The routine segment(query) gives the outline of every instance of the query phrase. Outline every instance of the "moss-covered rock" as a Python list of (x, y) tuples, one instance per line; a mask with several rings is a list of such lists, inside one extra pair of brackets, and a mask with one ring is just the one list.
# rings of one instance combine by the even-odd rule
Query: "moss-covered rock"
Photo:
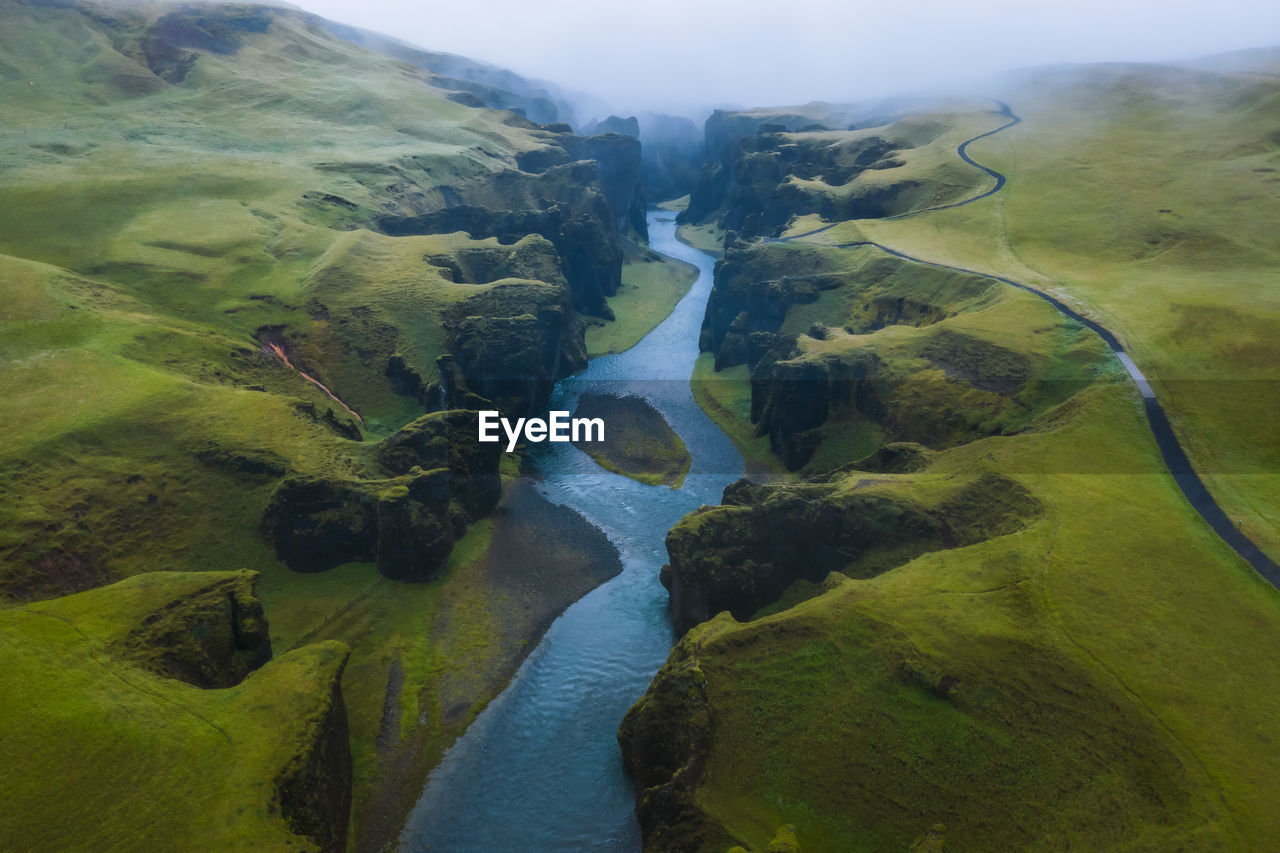
[(274, 492), (264, 518), (264, 532), (275, 549), (277, 556), (295, 571), (310, 572), (323, 571), (348, 562), (373, 560), (377, 541), (376, 495), (358, 482), (321, 476), (292, 476), (283, 480)]
[(661, 576), (670, 594), (676, 630), (684, 632), (726, 609), (738, 620), (749, 620), (758, 610), (775, 602), (798, 580), (817, 584), (833, 571), (852, 577), (870, 577), (928, 551), (971, 544), (1015, 531), (1043, 513), (1039, 502), (1017, 481), (987, 473), (929, 506), (904, 497), (871, 490), (850, 490), (851, 480), (827, 484), (763, 485), (741, 480), (725, 489), (723, 506), (705, 508), (682, 519), (666, 536), (671, 565)]
[(477, 441), (478, 427), (476, 411), (452, 409), (445, 412), (431, 413), (415, 420), (382, 441), (378, 451), (378, 460), (390, 473), (400, 475), (408, 473), (415, 467), (427, 470), (447, 467), (451, 474), (450, 485), (452, 497), (465, 511), (470, 521), (486, 515), (495, 507), (501, 495), (501, 478), (499, 468), (502, 450), (501, 443), (482, 443)]
[(460, 303), (450, 313), (451, 348), (469, 390), (490, 400), (509, 417), (523, 417), (544, 408), (555, 380), (586, 366), (586, 357), (583, 327), (562, 289), (534, 282), (498, 284)]
[(415, 581), (429, 580), (437, 574), (456, 541), (451, 510), (452, 474), (447, 467), (424, 471), (417, 467), (405, 475), (389, 480), (360, 481), (318, 476), (295, 476), (284, 479), (273, 495), (264, 518), (263, 530), (282, 561), (296, 572), (323, 571), (348, 562), (376, 562), (380, 573), (390, 578)]
[(815, 303), (822, 292), (839, 288), (850, 280), (840, 258), (804, 247), (781, 244), (756, 245), (737, 240), (727, 247), (723, 259), (716, 263), (713, 289), (705, 312), (700, 340), (701, 350), (716, 353), (716, 370), (744, 363), (753, 366), (768, 349), (769, 338), (750, 339), (756, 333), (778, 333), (793, 305)]
[(598, 166), (588, 160), (553, 166), (536, 175), (514, 170), (496, 173), (489, 184), (471, 189), (468, 199), (455, 199), (453, 205), (413, 215), (383, 214), (375, 217), (372, 224), (389, 235), (442, 234), (465, 231), (475, 240), (494, 236), (502, 243), (513, 243), (529, 235), (540, 235), (552, 244), (559, 257), (559, 267), (570, 291), (573, 306), (577, 311), (612, 318), (605, 298), (618, 292), (623, 258), (617, 223), (608, 197), (598, 181)]
[(739, 113), (717, 111), (707, 120), (707, 149), (710, 159), (694, 192), (683, 221), (698, 223), (716, 221), (721, 228), (738, 230), (743, 237), (778, 236), (793, 217), (817, 213), (829, 221), (895, 216), (931, 204), (958, 199), (984, 178), (981, 172), (938, 169), (919, 171), (902, 168), (915, 150), (924, 148), (948, 130), (944, 123), (914, 116), (888, 125), (887, 119), (849, 109), (822, 116), (754, 111)]
[(715, 722), (706, 694), (707, 679), (698, 662), (699, 643), (688, 638), (678, 643), (646, 693), (626, 714), (617, 733), (624, 760), (638, 784), (636, 813), (644, 835), (645, 851), (683, 853), (726, 849), (737, 841), (694, 800), (710, 750)]
[(206, 688), (227, 687), (240, 683), (247, 674), (271, 658), (272, 652), (266, 616), (253, 588), (259, 576), (254, 572), (242, 571), (230, 574), (211, 574), (204, 576), (205, 584), (188, 588), (165, 602), (157, 598), (154, 609), (115, 643), (121, 656), (154, 672)]
[(266, 622), (252, 589), (255, 572), (153, 572), (80, 594), (0, 611), (0, 645), (5, 651), (5, 666), (0, 669), (0, 723), (6, 733), (4, 781), (7, 808), (0, 812), (0, 846), (7, 850), (214, 849), (231, 851), (313, 849), (335, 853), (345, 849), (352, 779), (346, 717), (340, 687), (348, 647), (338, 642), (311, 643), (267, 662)]
[(323, 853), (341, 853), (347, 849), (347, 838), (352, 799), (352, 759), (347, 711), (341, 689), (341, 676), (349, 656), (348, 652), (337, 644), (326, 644), (334, 647), (330, 652), (337, 658), (330, 681), (304, 719), (309, 736), (302, 747), (274, 781), (276, 802), (280, 813), (291, 831), (314, 842)]

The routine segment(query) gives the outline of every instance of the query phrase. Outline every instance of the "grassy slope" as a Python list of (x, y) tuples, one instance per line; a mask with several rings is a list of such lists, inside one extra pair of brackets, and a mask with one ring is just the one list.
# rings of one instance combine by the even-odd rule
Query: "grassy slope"
[[(0, 715), (5, 721), (5, 755), (0, 780), (7, 802), (24, 805), (0, 816), (0, 846), (12, 850), (307, 849), (307, 844), (289, 831), (274, 802), (275, 780), (306, 742), (312, 724), (311, 715), (323, 707), (347, 653), (341, 643), (317, 643), (277, 657), (233, 688), (206, 690), (150, 672), (123, 661), (114, 645), (150, 613), (208, 583), (208, 575), (162, 573), (130, 579), (119, 584), (56, 600), (0, 611), (0, 640), (6, 660), (0, 679)], [(57, 820), (33, 804), (54, 796)], [(49, 779), (58, 780), (57, 794), (50, 794)]]
[(634, 345), (664, 320), (688, 291), (697, 277), (697, 269), (689, 264), (664, 256), (659, 260), (645, 256), (625, 263), (622, 272), (622, 285), (617, 294), (607, 301), (618, 318), (612, 321), (589, 319), (586, 333), (586, 346), (590, 357), (625, 351)]
[[(820, 175), (812, 178), (790, 176), (787, 182), (816, 196), (837, 200), (861, 196), (881, 190), (893, 190), (896, 209), (916, 209), (958, 201), (973, 194), (974, 181), (986, 183), (991, 179), (975, 174), (974, 170), (954, 156), (954, 149), (966, 139), (999, 126), (1007, 121), (1004, 117), (986, 111), (984, 103), (958, 101), (940, 106), (925, 116), (909, 116), (887, 126), (854, 131), (820, 131), (786, 134), (784, 138), (816, 146), (827, 143), (833, 152), (851, 144), (855, 152), (861, 150), (857, 144), (867, 139), (884, 138), (896, 146), (891, 159), (897, 164), (891, 168), (867, 169), (841, 184), (827, 184)], [(837, 154), (833, 163), (844, 165)]]
[(1280, 201), (1280, 144), (1274, 139), (1274, 115), (1280, 92), (1273, 76), (1219, 74), (1146, 66), (1114, 66), (1075, 71), (1052, 71), (1006, 94), (1023, 124), (970, 146), (969, 154), (1010, 177), (1004, 191), (975, 205), (895, 222), (860, 221), (821, 235), (833, 241), (858, 239), (859, 233), (921, 257), (1009, 275), (1060, 295), (1118, 333), (1154, 386), (1198, 470), (1231, 517), (1242, 519), (1247, 532), (1270, 554), (1280, 557), (1280, 444), (1274, 429), (1276, 380), (1280, 377), (1280, 293), (1273, 285), (1280, 254), (1273, 237), (1275, 205)]
[(677, 228), (677, 237), (691, 246), (719, 258), (723, 250), (724, 232), (713, 224), (698, 226), (683, 224)]
[(705, 412), (731, 439), (746, 461), (748, 475), (756, 478), (788, 475), (780, 460), (770, 451), (768, 436), (757, 436), (750, 420), (751, 399), (749, 370), (743, 364), (717, 372), (714, 369), (714, 354), (702, 352), (696, 361), (691, 379), (691, 386), (695, 399)]
[[(1280, 828), (1269, 798), (1280, 777), (1269, 757), (1280, 712), (1280, 667), (1270, 652), (1280, 640), (1280, 598), (1206, 528), (1165, 473), (1131, 382), (1110, 368), (1096, 384), (1039, 418), (1026, 433), (982, 439), (941, 452), (924, 475), (844, 475), (844, 487), (930, 493), (937, 482), (991, 468), (1020, 479), (1045, 504), (1046, 515), (1028, 530), (973, 546), (930, 554), (871, 580), (833, 581), (831, 591), (742, 626), (722, 616), (691, 631), (668, 664), (705, 682), (715, 728), (698, 804), (754, 849), (765, 849), (780, 824), (795, 824), (806, 851), (902, 849), (942, 822), (949, 849), (1173, 849), (1249, 849), (1268, 845)], [(823, 241), (839, 242), (865, 235), (924, 257), (1020, 276), (1079, 297), (1132, 342), (1143, 364), (1142, 317), (1169, 324), (1156, 281), (1178, 286), (1177, 301), (1237, 302), (1234, 311), (1265, 329), (1270, 320), (1258, 235), (1268, 226), (1240, 221), (1235, 252), (1220, 247), (1227, 223), (1204, 245), (1185, 246), (1146, 276), (1121, 210), (1089, 225), (1100, 199), (1064, 192), (1063, 165), (1029, 173), (1082, 128), (1079, 115), (1051, 116), (1015, 102), (1029, 134), (970, 148), (974, 157), (1012, 174), (1007, 192), (970, 207), (899, 222), (860, 221), (827, 231)], [(1020, 352), (1035, 352), (1037, 338), (1058, 319), (1043, 302), (1007, 291), (996, 300), (946, 322)], [(1101, 194), (1104, 183), (1079, 180), (1095, 172), (1117, 180), (1155, 136), (1136, 133), (1128, 156), (1104, 165), (1105, 143), (1088, 155), (1072, 153), (1070, 187)], [(856, 341), (838, 333), (827, 341), (800, 340), (807, 358), (857, 345), (901, 351), (929, 330), (894, 325)], [(1066, 241), (1080, 254), (1054, 253), (1092, 271), (1088, 278), (1049, 279), (1021, 262)], [(728, 377), (738, 389), (698, 399), (723, 424), (749, 410), (745, 377)], [(816, 318), (838, 328), (851, 308), (825, 296), (783, 326), (794, 334)], [(1260, 467), (1272, 451), (1249, 422), (1220, 451), (1247, 454)], [(1227, 334), (1183, 341), (1191, 350), (1231, 348)], [(1266, 424), (1264, 400), (1238, 391), (1239, 406)], [(1260, 499), (1272, 475), (1235, 478)], [(947, 700), (930, 689), (945, 674), (961, 680)], [(740, 420), (730, 432), (749, 451), (748, 426)], [(1194, 361), (1165, 338), (1165, 358)], [(1229, 161), (1205, 170), (1218, 177), (1242, 167)], [(1168, 161), (1148, 153), (1145, 177)], [(821, 225), (812, 219), (795, 224), (793, 234)], [(1257, 127), (1236, 128), (1247, 141)]]
[[(776, 615), (726, 631), (712, 623), (694, 630), (685, 642), (697, 646), (714, 707), (716, 739), (700, 803), (736, 833), (762, 850), (777, 825), (795, 823), (807, 850), (883, 849), (905, 845), (936, 822), (948, 824), (949, 848), (988, 849), (993, 845), (1058, 849), (1073, 835), (1086, 847), (1173, 846), (1180, 837), (1198, 846), (1257, 846), (1279, 830), (1266, 800), (1278, 781), (1273, 763), (1262, 759), (1280, 714), (1274, 698), (1280, 672), (1269, 650), (1280, 638), (1280, 606), (1273, 592), (1206, 530), (1164, 474), (1133, 395), (1119, 383), (1091, 391), (1068, 425), (1052, 432), (982, 441), (943, 453), (924, 478), (879, 475), (882, 489), (929, 488), (929, 480), (989, 466), (1011, 473), (1056, 464), (1060, 470), (1103, 471), (1140, 464), (1147, 472), (1018, 475), (1048, 507), (1048, 514), (1029, 531), (968, 548), (929, 555), (870, 581), (848, 581), (836, 590)], [(901, 676), (904, 663), (936, 680), (945, 674), (961, 679), (958, 700), (944, 701)], [(1097, 821), (1098, 802), (1112, 817)]]
[[(369, 473), (374, 447), (341, 438), (295, 408), (303, 402), (322, 412), (337, 405), (262, 351), (253, 335), (263, 325), (300, 331), (298, 358), (364, 417), (365, 438), (377, 439), (421, 412), (414, 400), (394, 394), (378, 360), (367, 361), (351, 339), (392, 346), (429, 381), (444, 343), (439, 310), (482, 286), (449, 283), (422, 258), (474, 243), (462, 235), (396, 238), (328, 227), (336, 210), (302, 200), (325, 192), (368, 205), (396, 176), (387, 164), (413, 162), (441, 185), (464, 186), (538, 143), (494, 113), (460, 107), (422, 83), (422, 74), (310, 30), (286, 14), (230, 56), (202, 53), (186, 82), (170, 87), (112, 47), (106, 34), (69, 9), (6, 5), (0, 48), (7, 69), (0, 87), (6, 131), (0, 149), (0, 368), (8, 414), (0, 424), (0, 466), (8, 485), (0, 502), (0, 570), (8, 588), (46, 596), (59, 585), (85, 586), (156, 569), (202, 570), (247, 567), (258, 570), (277, 651), (335, 637), (354, 647), (345, 679), (356, 767), (357, 815), (380, 771), (376, 746), (391, 660), (405, 667), (400, 717), (403, 734), (419, 727), (419, 777), (492, 691), (452, 697), (465, 711), (446, 725), (439, 708), (417, 707), (445, 671), (508, 665), (501, 628), (483, 622), (484, 582), (474, 566), (488, 543), (488, 525), (476, 525), (455, 552), (442, 582), (413, 588), (383, 580), (370, 566), (350, 565), (323, 575), (296, 575), (283, 568), (256, 530), (275, 480), (210, 468), (194, 455), (210, 447), (276, 461), (292, 471)], [(450, 633), (422, 632), (423, 620), (442, 606), (453, 609)], [(174, 808), (159, 777), (136, 780), (138, 794)], [(106, 753), (86, 752), (85, 776), (110, 774)], [(27, 829), (64, 816), (42, 809), (30, 814)], [(192, 760), (192, 774), (221, 779), (218, 768)], [(32, 784), (51, 779), (32, 770)]]

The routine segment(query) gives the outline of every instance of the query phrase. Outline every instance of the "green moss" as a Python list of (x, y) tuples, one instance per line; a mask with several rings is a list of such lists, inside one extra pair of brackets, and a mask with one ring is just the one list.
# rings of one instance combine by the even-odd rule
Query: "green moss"
[(758, 436), (750, 420), (751, 404), (750, 373), (745, 365), (740, 365), (717, 372), (714, 368), (714, 353), (702, 353), (697, 358), (690, 382), (695, 400), (706, 414), (727, 434), (746, 461), (747, 473), (752, 476), (789, 476), (781, 462), (770, 450), (768, 436)]
[[(1153, 384), (1193, 463), (1230, 517), (1243, 519), (1251, 536), (1273, 556), (1280, 556), (1280, 514), (1276, 513), (1278, 441), (1269, 428), (1280, 307), (1268, 294), (1269, 275), (1278, 262), (1272, 229), (1275, 155), (1271, 106), (1277, 94), (1274, 78), (1149, 65), (1083, 67), (1056, 76), (1048, 72), (1002, 93), (1024, 121), (1014, 129), (974, 143), (969, 155), (1009, 176), (1001, 193), (970, 206), (892, 222), (860, 221), (839, 226), (821, 237), (832, 242), (871, 238), (919, 257), (1009, 276), (1050, 292), (1115, 331)], [(1169, 163), (1194, 161), (1199, 167), (1170, 176)]]
[(670, 427), (659, 411), (641, 397), (617, 397), (601, 394), (583, 394), (579, 400), (574, 418), (602, 419), (604, 426), (604, 440), (574, 442), (605, 469), (629, 477), (647, 485), (666, 485), (674, 489), (680, 488), (691, 466), (692, 459), (679, 435)]
[(589, 358), (624, 351), (634, 345), (664, 320), (688, 291), (697, 277), (699, 271), (690, 264), (663, 256), (659, 259), (647, 256), (623, 264), (622, 285), (616, 295), (609, 298), (608, 302), (617, 319), (610, 321), (591, 319), (586, 330), (586, 345)]
[(315, 743), (314, 718), (327, 707), (347, 654), (342, 643), (316, 644), (278, 657), (234, 686), (209, 691), (153, 672), (118, 654), (110, 638), (146, 622), (148, 614), (172, 612), (172, 604), (222, 583), (232, 588), (249, 582), (245, 574), (163, 573), (51, 602), (0, 611), (0, 629), (7, 662), (0, 677), (0, 719), (8, 735), (3, 785), (11, 802), (25, 804), (0, 814), (0, 844), (9, 849), (99, 850), (105, 847), (153, 848), (214, 846), (226, 850), (309, 848), (305, 840), (293, 835), (281, 816), (274, 780)]
[[(916, 423), (935, 426), (905, 456), (896, 443), (861, 460), (856, 416), (844, 414), (818, 429), (813, 504), (863, 492), (947, 508), (947, 526), (970, 544), (922, 555), (871, 578), (800, 582), (740, 626), (724, 613), (690, 630), (622, 731), (683, 731), (708, 717), (716, 722), (707, 743), (671, 756), (635, 743), (629, 751), (653, 813), (682, 825), (690, 813), (719, 828), (692, 839), (690, 849), (766, 849), (779, 825), (792, 824), (808, 850), (1156, 848), (1264, 847), (1280, 828), (1268, 795), (1279, 782), (1262, 733), (1278, 720), (1280, 609), (1274, 592), (1203, 524), (1166, 472), (1132, 384), (1095, 338), (1030, 295), (880, 259), (870, 250), (841, 250), (859, 293), (830, 290), (790, 310), (781, 330), (798, 341), (787, 362), (810, 366), (848, 364), (858, 350), (874, 351), (884, 372), (885, 439)], [(1253, 163), (1275, 160), (1262, 105), (1275, 101), (1275, 81), (1128, 66), (1048, 72), (1011, 102), (1024, 123), (969, 150), (1011, 177), (1002, 193), (974, 205), (898, 221), (847, 222), (811, 239), (826, 244), (872, 239), (921, 257), (1009, 276), (1044, 288), (1119, 330), (1174, 411), (1207, 476), (1258, 514), (1266, 504), (1273, 436), (1256, 436), (1267, 340), (1275, 317), (1258, 275), (1276, 260), (1258, 228), (1270, 227)], [(748, 376), (740, 365), (721, 394), (698, 397), (714, 418), (738, 425), (739, 446), (750, 446)], [(735, 506), (689, 515), (675, 530), (702, 544), (744, 512)], [(1043, 515), (1013, 490), (968, 494), (956, 486), (992, 472), (1018, 479)], [(717, 578), (751, 579), (755, 556), (707, 561)], [(666, 770), (695, 757), (700, 778), (675, 780)], [(1186, 159), (1204, 168), (1171, 181), (1156, 177)], [(1222, 381), (1178, 382), (1227, 376), (1247, 379), (1228, 404)], [(702, 675), (695, 689), (676, 670), (692, 654)], [(811, 216), (793, 223), (792, 234), (824, 225)], [(1227, 429), (1232, 413), (1245, 413), (1245, 427)], [(1272, 525), (1257, 521), (1263, 543)]]
[[(448, 340), (442, 313), (495, 286), (451, 282), (429, 258), (501, 251), (496, 240), (470, 240), (465, 233), (391, 238), (367, 228), (406, 174), (428, 207), (444, 188), (479, 187), (543, 140), (505, 115), (456, 105), (403, 64), (322, 34), (295, 12), (274, 12), (267, 32), (244, 37), (233, 55), (203, 51), (181, 85), (161, 82), (132, 51), (156, 12), (142, 6), (89, 17), (74, 5), (7, 8), (0, 38), (4, 132), (0, 152), (0, 379), (9, 415), (0, 420), (0, 591), (8, 616), (48, 627), (20, 638), (23, 652), (3, 676), (4, 730), (23, 730), (1, 785), (16, 806), (0, 819), (0, 847), (7, 849), (159, 848), (276, 849), (302, 845), (272, 808), (269, 791), (314, 704), (310, 690), (341, 667), (332, 639), (353, 649), (343, 677), (355, 758), (357, 835), (372, 825), (370, 802), (409, 796), (471, 713), (498, 690), (511, 659), (484, 611), (490, 586), (476, 575), (492, 529), (482, 522), (457, 543), (440, 582), (414, 587), (380, 579), (370, 565), (348, 564), (319, 575), (296, 575), (277, 560), (259, 525), (282, 474), (362, 482), (386, 481), (377, 442), (422, 414), (421, 401), (386, 375), (392, 355), (429, 385)], [(159, 676), (167, 662), (148, 642), (202, 623), (188, 611), (173, 611), (135, 635), (131, 595), (146, 598), (155, 570), (218, 571), (239, 566), (259, 573), (276, 659), (236, 687), (206, 692)], [(378, 742), (392, 660), (404, 669), (399, 722), (410, 780), (392, 779)], [(47, 604), (72, 608), (86, 639), (16, 605), (122, 580), (109, 603), (80, 608), (76, 596)], [(454, 666), (498, 673), (491, 683), (469, 686), (465, 713), (444, 723), (429, 688)], [(283, 345), (294, 365), (325, 384), (364, 419), (353, 436), (345, 410), (263, 346), (265, 339)], [(454, 593), (468, 602), (438, 634), (423, 630), (423, 621)], [(242, 596), (214, 586), (197, 616)], [(253, 634), (266, 626), (241, 613), (240, 628)], [(515, 646), (541, 629), (522, 625)], [(396, 827), (381, 826), (379, 844), (394, 837)]]

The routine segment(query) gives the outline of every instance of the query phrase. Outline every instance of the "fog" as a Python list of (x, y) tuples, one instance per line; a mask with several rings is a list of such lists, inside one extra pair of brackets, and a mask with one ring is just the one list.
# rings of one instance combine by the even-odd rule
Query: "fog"
[(709, 104), (751, 106), (825, 100), (838, 101), (950, 84), (1008, 69), (1048, 63), (1124, 60), (1168, 60), (1280, 43), (1280, 14), (1273, 0), (1224, 0), (1209, 4), (1187, 0), (1085, 0), (1041, 4), (1022, 0), (877, 0), (770, 0), (652, 0), (646, 3), (585, 3), (580, 0), (454, 0), (450, 2), (395, 0), (301, 0), (302, 7), (328, 18), (381, 32), (425, 48), (461, 54), (602, 97), (620, 112), (648, 109), (682, 110)]

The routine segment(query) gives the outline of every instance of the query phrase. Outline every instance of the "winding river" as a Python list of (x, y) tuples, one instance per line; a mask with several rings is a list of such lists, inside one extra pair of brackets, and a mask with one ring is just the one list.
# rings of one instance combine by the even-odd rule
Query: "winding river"
[(624, 571), (574, 604), (553, 624), (506, 690), (482, 712), (434, 770), (401, 838), (401, 851), (484, 851), (639, 851), (642, 842), (634, 814), (634, 786), (625, 772), (616, 740), (617, 725), (666, 659), (674, 639), (658, 571), (666, 560), (665, 533), (684, 515), (703, 504), (719, 504), (724, 487), (743, 474), (743, 460), (729, 439), (696, 405), (689, 386), (705, 306), (711, 290), (713, 258), (676, 240), (673, 213), (649, 212), (650, 248), (696, 265), (701, 275), (666, 320), (629, 351), (593, 360), (586, 371), (557, 383), (549, 408), (574, 410), (577, 395), (589, 391), (643, 396), (662, 412), (692, 454), (692, 466), (681, 489), (647, 486), (604, 470), (571, 444), (540, 444), (532, 461), (540, 477), (537, 487), (552, 502), (572, 507), (605, 532), (620, 551)]
[[(402, 851), (638, 851), (642, 843), (633, 811), (634, 789), (624, 770), (615, 737), (618, 723), (664, 661), (673, 641), (665, 591), (658, 582), (658, 569), (665, 560), (664, 533), (684, 515), (702, 504), (718, 504), (724, 487), (743, 473), (743, 461), (729, 439), (695, 404), (688, 382), (698, 351), (699, 329), (712, 284), (712, 258), (677, 241), (673, 214), (649, 212), (651, 248), (697, 265), (700, 276), (669, 317), (630, 351), (594, 360), (585, 372), (558, 382), (549, 408), (573, 410), (577, 395), (587, 391), (641, 395), (660, 409), (693, 455), (691, 472), (680, 490), (646, 486), (603, 470), (571, 444), (539, 444), (533, 462), (540, 475), (539, 490), (550, 500), (576, 509), (606, 533), (620, 550), (624, 572), (575, 603), (554, 623), (507, 689), (486, 708), (435, 769), (401, 839)], [(978, 275), (1031, 292), (1099, 334), (1129, 372), (1141, 392), (1151, 430), (1169, 470), (1188, 500), (1217, 534), (1273, 585), (1280, 586), (1280, 567), (1231, 523), (1191, 466), (1152, 389), (1113, 333), (1048, 294), (1009, 278), (917, 258), (873, 241), (836, 244), (839, 248), (871, 247), (908, 261)], [(1005, 186), (1005, 176), (969, 158), (968, 144), (1012, 127), (1021, 120), (1002, 102), (996, 102), (1006, 124), (961, 143), (957, 155), (995, 179), (994, 187), (962, 201), (903, 214), (914, 215), (966, 205), (994, 194)], [(827, 231), (832, 225), (769, 242), (793, 242)]]

